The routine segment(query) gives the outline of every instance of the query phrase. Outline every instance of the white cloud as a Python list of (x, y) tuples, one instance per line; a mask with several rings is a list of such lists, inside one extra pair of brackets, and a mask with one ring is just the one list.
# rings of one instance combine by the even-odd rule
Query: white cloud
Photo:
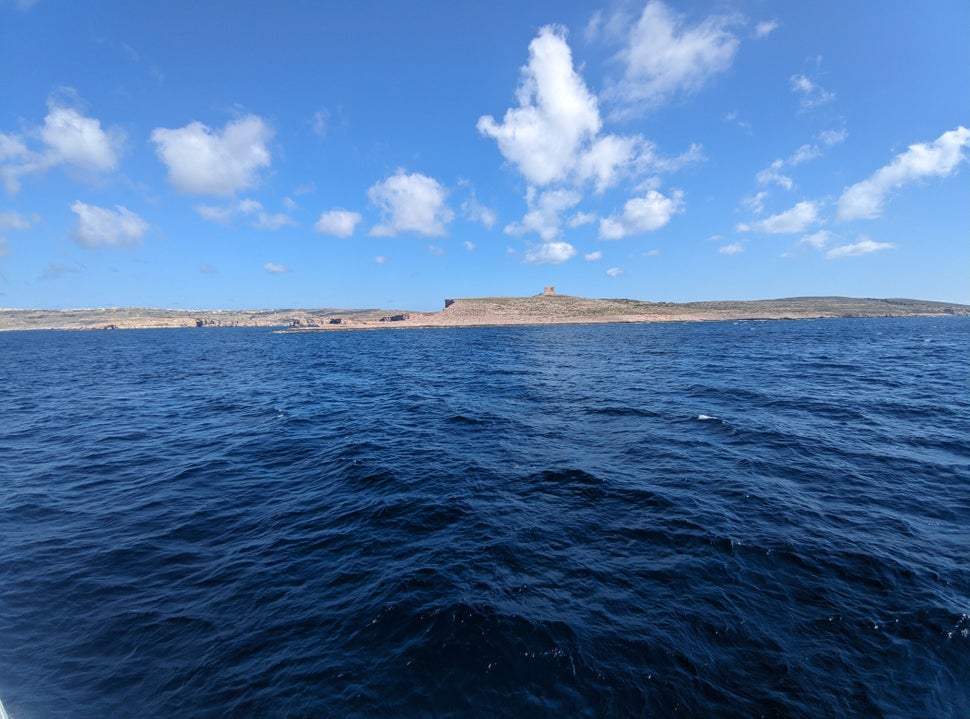
[(529, 210), (523, 218), (521, 222), (508, 224), (504, 229), (507, 234), (519, 235), (529, 232), (536, 232), (541, 239), (547, 242), (554, 240), (561, 234), (561, 217), (562, 213), (578, 204), (582, 196), (576, 191), (562, 188), (538, 193), (533, 186), (527, 189), (526, 200)]
[(894, 244), (876, 242), (866, 237), (862, 237), (858, 242), (851, 244), (837, 247), (830, 250), (826, 253), (826, 258), (831, 259), (835, 259), (854, 256), (859, 256), (879, 251), (894, 248)]
[(825, 230), (821, 230), (812, 234), (803, 236), (800, 241), (801, 244), (806, 244), (818, 250), (822, 249), (834, 239), (835, 235), (829, 231)]
[(236, 204), (236, 209), (245, 214), (255, 214), (263, 211), (263, 206), (259, 201), (249, 198), (247, 198), (240, 201)]
[(784, 234), (804, 232), (807, 228), (819, 221), (817, 203), (810, 201), (802, 201), (786, 211), (771, 216), (750, 226), (744, 225), (745, 229), (753, 229), (770, 234)]
[(282, 274), (290, 272), (290, 268), (285, 265), (269, 262), (263, 264), (263, 268), (268, 272), (276, 274)]
[(222, 206), (216, 206), (200, 205), (195, 208), (197, 213), (204, 219), (226, 225), (230, 224), (234, 216), (239, 213), (256, 217), (251, 224), (255, 229), (277, 230), (286, 225), (296, 225), (295, 219), (284, 213), (269, 214), (265, 211), (263, 205), (257, 200), (247, 198)]
[(512, 163), (531, 184), (541, 186), (566, 179), (573, 167), (582, 146), (596, 136), (601, 127), (598, 103), (573, 68), (571, 51), (565, 39), (565, 31), (561, 28), (545, 25), (529, 45), (530, 56), (527, 66), (523, 67), (521, 81), (516, 93), (518, 107), (508, 109), (500, 124), (490, 115), (480, 117), (477, 124), (479, 132), (496, 140), (503, 156)]
[(804, 110), (810, 110), (835, 100), (836, 94), (823, 88), (803, 74), (797, 74), (790, 77), (790, 83), (792, 91), (799, 96), (800, 107)]
[(736, 242), (721, 247), (718, 249), (718, 253), (730, 255), (741, 253), (744, 249), (742, 243)]
[(592, 142), (588, 149), (576, 158), (576, 176), (581, 181), (593, 180), (597, 194), (602, 192), (616, 184), (625, 169), (636, 156), (637, 137), (622, 137), (610, 134), (599, 138)]
[(818, 158), (821, 154), (821, 150), (815, 144), (802, 144), (789, 159), (788, 162), (792, 166), (801, 164), (807, 161)]
[(292, 198), (288, 197), (284, 197), (282, 201), (283, 206), (289, 211), (293, 211), (297, 209), (298, 205)]
[(379, 255), (374, 257), (374, 262), (379, 265), (384, 265), (390, 260), (387, 256)]
[(776, 184), (790, 191), (793, 187), (793, 182), (791, 178), (781, 173), (781, 170), (784, 166), (784, 161), (779, 159), (774, 161), (769, 167), (758, 172), (756, 176), (756, 181), (760, 184), (764, 185), (769, 184)]
[(430, 254), (437, 257), (443, 256), (446, 254), (444, 249), (438, 245), (430, 244), (427, 249)]
[(848, 136), (848, 131), (843, 128), (838, 130), (826, 130), (819, 133), (819, 139), (825, 146), (833, 146), (844, 142)]
[(177, 191), (188, 194), (203, 194), (229, 196), (258, 184), (258, 171), (270, 165), (271, 155), (267, 145), (274, 132), (262, 118), (250, 115), (228, 123), (220, 130), (214, 131), (200, 122), (193, 122), (184, 127), (175, 129), (157, 128), (150, 135), (159, 159), (167, 166), (169, 181)]
[(587, 262), (591, 262), (600, 260), (603, 256), (602, 252), (597, 250), (584, 255), (584, 260)]
[(575, 249), (570, 243), (559, 241), (557, 242), (546, 242), (539, 245), (531, 245), (525, 254), (524, 261), (531, 264), (561, 264), (577, 254)]
[(570, 217), (567, 223), (570, 228), (577, 228), (595, 222), (597, 218), (594, 213), (578, 212)]
[(697, 91), (715, 76), (726, 71), (732, 63), (740, 41), (729, 29), (736, 21), (735, 17), (713, 16), (694, 26), (685, 26), (683, 19), (658, 0), (652, 0), (646, 4), (638, 21), (631, 28), (626, 45), (618, 55), (625, 67), (624, 78), (608, 90), (608, 97), (620, 106), (619, 115), (625, 115), (654, 108), (676, 94)]
[(742, 198), (741, 202), (743, 206), (751, 210), (753, 214), (758, 215), (762, 214), (764, 211), (764, 201), (768, 196), (768, 192), (762, 191), (757, 193), (753, 196)]
[(200, 205), (195, 207), (196, 211), (203, 219), (222, 224), (228, 224), (233, 216), (235, 208), (231, 206), (214, 206)]
[(114, 247), (122, 247), (140, 243), (143, 235), (149, 227), (148, 223), (136, 214), (119, 205), (113, 210), (86, 204), (76, 200), (71, 206), (71, 211), (78, 215), (78, 222), (73, 234), (76, 241), (84, 247), (93, 248), (101, 246)]
[(322, 108), (314, 113), (311, 122), (311, 126), (315, 134), (322, 138), (326, 138), (330, 114), (328, 109)]
[(394, 236), (400, 232), (413, 232), (427, 236), (440, 236), (446, 234), (446, 225), (454, 219), (454, 213), (445, 203), (448, 191), (433, 178), (417, 173), (407, 174), (400, 168), (396, 174), (369, 188), (368, 195), (372, 202), (382, 210), (384, 222), (373, 227), (369, 234), (373, 236)]
[(953, 173), (966, 158), (966, 151), (970, 143), (970, 129), (960, 126), (944, 133), (932, 143), (922, 143), (911, 145), (906, 152), (897, 155), (890, 164), (879, 169), (870, 177), (846, 189), (838, 201), (837, 217), (841, 220), (872, 219), (882, 215), (884, 202), (889, 194), (908, 184), (930, 177), (945, 177)]
[(780, 23), (775, 20), (771, 20), (765, 21), (758, 22), (755, 28), (755, 37), (759, 39), (766, 37), (780, 27)]
[(15, 211), (0, 212), (0, 231), (11, 230), (27, 230), (31, 228), (34, 223), (38, 221), (38, 217), (28, 217)]
[(466, 250), (470, 252), (475, 250), (476, 245), (472, 242), (467, 240), (463, 242), (463, 246), (464, 246)]
[(362, 221), (362, 217), (359, 213), (338, 208), (322, 213), (314, 226), (314, 230), (319, 233), (328, 234), (341, 238), (344, 238), (352, 236), (358, 223)]
[(626, 202), (622, 214), (600, 220), (599, 238), (607, 240), (619, 239), (629, 236), (654, 231), (666, 225), (674, 215), (683, 211), (683, 193), (675, 190), (669, 198), (655, 190), (650, 190), (644, 197), (631, 199)]
[[(108, 172), (117, 168), (125, 138), (124, 133), (118, 128), (104, 129), (98, 119), (83, 115), (79, 110), (51, 98), (48, 102), (48, 110), (43, 126), (29, 131), (29, 135), (39, 138), (42, 146), (39, 150), (31, 150), (21, 137), (0, 132), (0, 173), (8, 195), (14, 195), (20, 190), (20, 177), (63, 165), (94, 173)], [(73, 92), (68, 90), (67, 94), (73, 97)]]
[(10, 249), (9, 251), (8, 243), (7, 239), (0, 237), (0, 257), (8, 256)]
[(489, 229), (493, 227), (497, 219), (496, 212), (480, 203), (473, 194), (461, 204), (461, 208), (463, 215), (469, 220), (473, 222), (478, 222)]
[(646, 257), (650, 257), (659, 256), (662, 252), (658, 249), (652, 249), (642, 253), (642, 256)]
[(253, 227), (257, 229), (262, 229), (274, 231), (279, 229), (284, 226), (297, 224), (294, 219), (284, 213), (275, 213), (271, 214), (264, 212), (259, 212), (255, 222), (253, 222)]
[(606, 269), (605, 274), (612, 278), (618, 277), (624, 273), (623, 269), (616, 267)]
[(266, 212), (260, 202), (250, 199), (244, 199), (238, 203), (238, 209), (245, 214), (250, 215), (256, 215), (256, 219), (252, 222), (252, 226), (257, 229), (262, 229), (275, 231), (286, 225), (296, 225), (295, 220), (284, 213), (277, 213), (271, 214)]
[(76, 109), (60, 106), (52, 102), (43, 127), (40, 131), (40, 137), (47, 147), (48, 162), (53, 165), (62, 163), (93, 171), (108, 171), (116, 168), (121, 147), (124, 141), (124, 137), (120, 130), (103, 131), (99, 120), (81, 115)]

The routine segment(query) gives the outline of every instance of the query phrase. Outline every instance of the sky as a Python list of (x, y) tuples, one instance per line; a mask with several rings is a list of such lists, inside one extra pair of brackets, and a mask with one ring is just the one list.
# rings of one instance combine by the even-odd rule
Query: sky
[(822, 0), (806, 3), (753, 0), (580, 1), (566, 0), (271, 2), (193, 0), (156, 3), (43, 0), (0, 0), (0, 307), (332, 308), (440, 309), (445, 298), (536, 294), (551, 285), (561, 294), (674, 302), (824, 295), (900, 297), (970, 303), (970, 3), (963, 0)]

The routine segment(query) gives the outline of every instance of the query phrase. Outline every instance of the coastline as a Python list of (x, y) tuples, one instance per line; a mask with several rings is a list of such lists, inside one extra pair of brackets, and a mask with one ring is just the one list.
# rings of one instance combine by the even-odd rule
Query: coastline
[(528, 297), (495, 297), (449, 299), (442, 310), (435, 312), (416, 312), (396, 310), (323, 308), (237, 311), (233, 310), (174, 310), (151, 308), (111, 308), (56, 310), (0, 309), (0, 331), (35, 330), (91, 330), (232, 327), (264, 327), (284, 332), (304, 332), (449, 327), (535, 326), (544, 325), (645, 323), (695, 321), (741, 321), (881, 317), (970, 316), (970, 305), (908, 299), (885, 299), (833, 297), (802, 297), (768, 300), (673, 303), (618, 299), (592, 299), (556, 294), (545, 294)]

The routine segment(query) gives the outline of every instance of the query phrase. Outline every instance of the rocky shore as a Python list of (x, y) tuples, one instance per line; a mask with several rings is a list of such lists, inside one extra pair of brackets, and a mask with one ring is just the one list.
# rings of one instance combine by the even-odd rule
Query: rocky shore
[(652, 302), (624, 299), (590, 299), (565, 295), (546, 294), (528, 297), (501, 297), (448, 299), (443, 310), (434, 312), (364, 309), (350, 310), (333, 308), (241, 311), (175, 310), (140, 308), (115, 308), (52, 310), (0, 309), (0, 330), (63, 329), (103, 330), (153, 328), (266, 327), (292, 332), (431, 327), (465, 327), (482, 326), (696, 321), (810, 319), (826, 318), (970, 315), (970, 305), (906, 299), (859, 299), (839, 297), (808, 297), (751, 301), (723, 301), (680, 303)]

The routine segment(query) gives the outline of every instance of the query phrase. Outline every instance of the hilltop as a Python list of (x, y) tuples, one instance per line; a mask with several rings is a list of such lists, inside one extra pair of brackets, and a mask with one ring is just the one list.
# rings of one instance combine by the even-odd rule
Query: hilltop
[(801, 297), (769, 300), (674, 303), (619, 299), (591, 299), (566, 295), (545, 294), (529, 297), (495, 297), (448, 299), (443, 310), (432, 312), (368, 309), (284, 309), (243, 311), (221, 310), (175, 310), (144, 308), (113, 308), (54, 310), (0, 309), (0, 330), (57, 329), (114, 329), (204, 327), (284, 327), (291, 331), (313, 331), (390, 328), (660, 322), (679, 321), (759, 320), (970, 315), (970, 305), (907, 299), (860, 299), (840, 297)]

